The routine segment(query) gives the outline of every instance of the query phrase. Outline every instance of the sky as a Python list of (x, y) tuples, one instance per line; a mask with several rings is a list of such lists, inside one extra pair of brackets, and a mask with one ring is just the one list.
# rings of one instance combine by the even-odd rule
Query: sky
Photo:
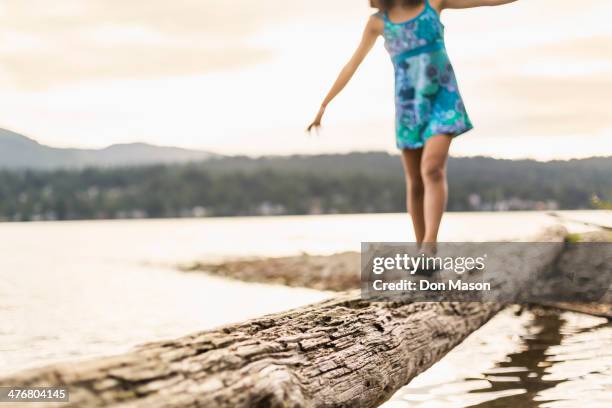
[[(379, 150), (394, 152), (393, 70), (381, 38), (345, 91), (328, 107), (320, 135), (307, 135), (304, 130), (314, 116), (326, 92), (356, 46), (370, 13), (369, 0), (216, 0), (3, 0), (0, 4), (0, 127), (22, 133), (44, 144), (60, 147), (100, 148), (116, 143), (143, 142), (200, 149), (232, 155), (306, 154)], [(612, 154), (612, 23), (612, 2), (608, 0), (520, 0), (510, 5), (463, 10), (445, 10), (441, 15), (446, 28), (446, 43), (475, 129), (454, 141), (450, 153), (456, 156), (485, 155), (502, 158), (567, 159)]]

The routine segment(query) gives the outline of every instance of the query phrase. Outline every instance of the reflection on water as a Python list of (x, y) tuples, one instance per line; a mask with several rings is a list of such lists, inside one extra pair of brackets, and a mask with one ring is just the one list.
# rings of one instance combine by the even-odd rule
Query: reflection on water
[[(583, 406), (588, 407), (612, 407), (612, 323), (604, 319), (569, 312), (535, 309), (516, 318), (509, 310), (500, 314), (449, 354), (440, 362), (397, 393), (384, 407), (461, 407), (484, 408), (515, 407), (527, 408), (544, 407), (554, 408)], [(501, 349), (512, 350), (505, 353), (499, 353)], [(482, 364), (491, 364), (486, 369)]]

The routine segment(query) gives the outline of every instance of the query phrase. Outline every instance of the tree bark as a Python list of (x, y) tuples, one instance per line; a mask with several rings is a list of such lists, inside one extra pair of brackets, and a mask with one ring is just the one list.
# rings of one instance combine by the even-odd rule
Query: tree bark
[(560, 302), (543, 302), (539, 304), (551, 308), (564, 310), (574, 312), (592, 315), (592, 316), (603, 317), (608, 319), (612, 319), (612, 304), (608, 303), (582, 303)]
[[(63, 407), (157, 407), (161, 408), (206, 407), (375, 407), (391, 397), (396, 391), (436, 362), (505, 306), (498, 303), (471, 303), (463, 302), (411, 303), (399, 301), (377, 302), (362, 299), (360, 291), (350, 291), (328, 301), (188, 336), (175, 340), (146, 344), (127, 354), (80, 363), (60, 364), (24, 372), (9, 378), (0, 379), (0, 386), (68, 386), (71, 402), (57, 405)], [(528, 264), (530, 270), (521, 272), (536, 275), (552, 264), (558, 254), (552, 245), (550, 252)], [(565, 235), (561, 230), (546, 236), (548, 240), (561, 241)], [(40, 407), (54, 404), (36, 404)]]
[[(577, 235), (573, 237), (579, 243), (571, 246), (562, 253), (557, 266), (560, 273), (556, 275), (561, 278), (562, 282), (558, 284), (552, 281), (547, 289), (553, 291), (556, 298), (566, 300), (559, 301), (539, 302), (545, 306), (612, 319), (612, 293), (611, 289), (612, 279), (612, 233), (605, 231), (595, 231)], [(572, 277), (573, 285), (568, 282), (568, 277)]]

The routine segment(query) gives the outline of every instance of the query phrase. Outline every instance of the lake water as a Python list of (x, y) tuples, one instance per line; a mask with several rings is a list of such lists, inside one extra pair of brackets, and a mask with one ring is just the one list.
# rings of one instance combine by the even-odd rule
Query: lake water
[[(176, 266), (198, 260), (215, 261), (233, 257), (290, 255), (302, 252), (325, 254), (349, 250), (359, 251), (361, 241), (412, 241), (409, 218), (402, 214), (364, 215), (200, 219), (0, 224), (0, 375), (53, 362), (122, 352), (139, 343), (178, 336), (322, 300), (334, 295), (326, 292), (238, 282), (193, 273), (187, 274), (177, 271)], [(399, 392), (384, 406), (393, 407), (530, 406), (555, 407), (585, 405), (585, 400), (612, 406), (611, 362), (612, 330), (606, 320), (570, 313), (542, 317), (526, 311), (520, 318), (506, 312), (499, 315), (436, 365)], [(486, 241), (523, 237), (558, 221), (541, 212), (514, 212), (510, 213), (450, 213), (445, 215), (440, 241)], [(596, 211), (559, 212), (568, 218), (612, 225), (612, 212)], [(569, 230), (578, 232), (590, 229), (579, 223), (566, 223)]]

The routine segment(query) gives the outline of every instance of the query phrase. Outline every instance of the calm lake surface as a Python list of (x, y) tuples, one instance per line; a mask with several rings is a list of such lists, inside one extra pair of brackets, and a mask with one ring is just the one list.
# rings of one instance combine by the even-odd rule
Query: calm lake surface
[[(240, 218), (0, 224), (0, 375), (48, 363), (122, 352), (139, 343), (179, 336), (325, 299), (333, 293), (231, 281), (194, 273), (186, 274), (176, 270), (176, 266), (199, 260), (213, 261), (244, 256), (279, 256), (303, 253), (327, 254), (349, 250), (359, 251), (361, 241), (411, 241), (409, 217), (402, 214)], [(500, 314), (440, 362), (395, 395), (384, 407), (539, 407), (612, 406), (612, 327), (606, 320), (573, 313), (540, 314), (526, 310), (520, 317), (508, 310)], [(440, 241), (488, 241), (524, 237), (558, 221), (541, 212), (513, 212), (509, 213), (452, 213), (445, 215)], [(612, 211), (575, 211), (559, 213), (571, 219), (612, 225)], [(575, 233), (591, 229), (582, 224), (570, 222), (565, 225)]]

